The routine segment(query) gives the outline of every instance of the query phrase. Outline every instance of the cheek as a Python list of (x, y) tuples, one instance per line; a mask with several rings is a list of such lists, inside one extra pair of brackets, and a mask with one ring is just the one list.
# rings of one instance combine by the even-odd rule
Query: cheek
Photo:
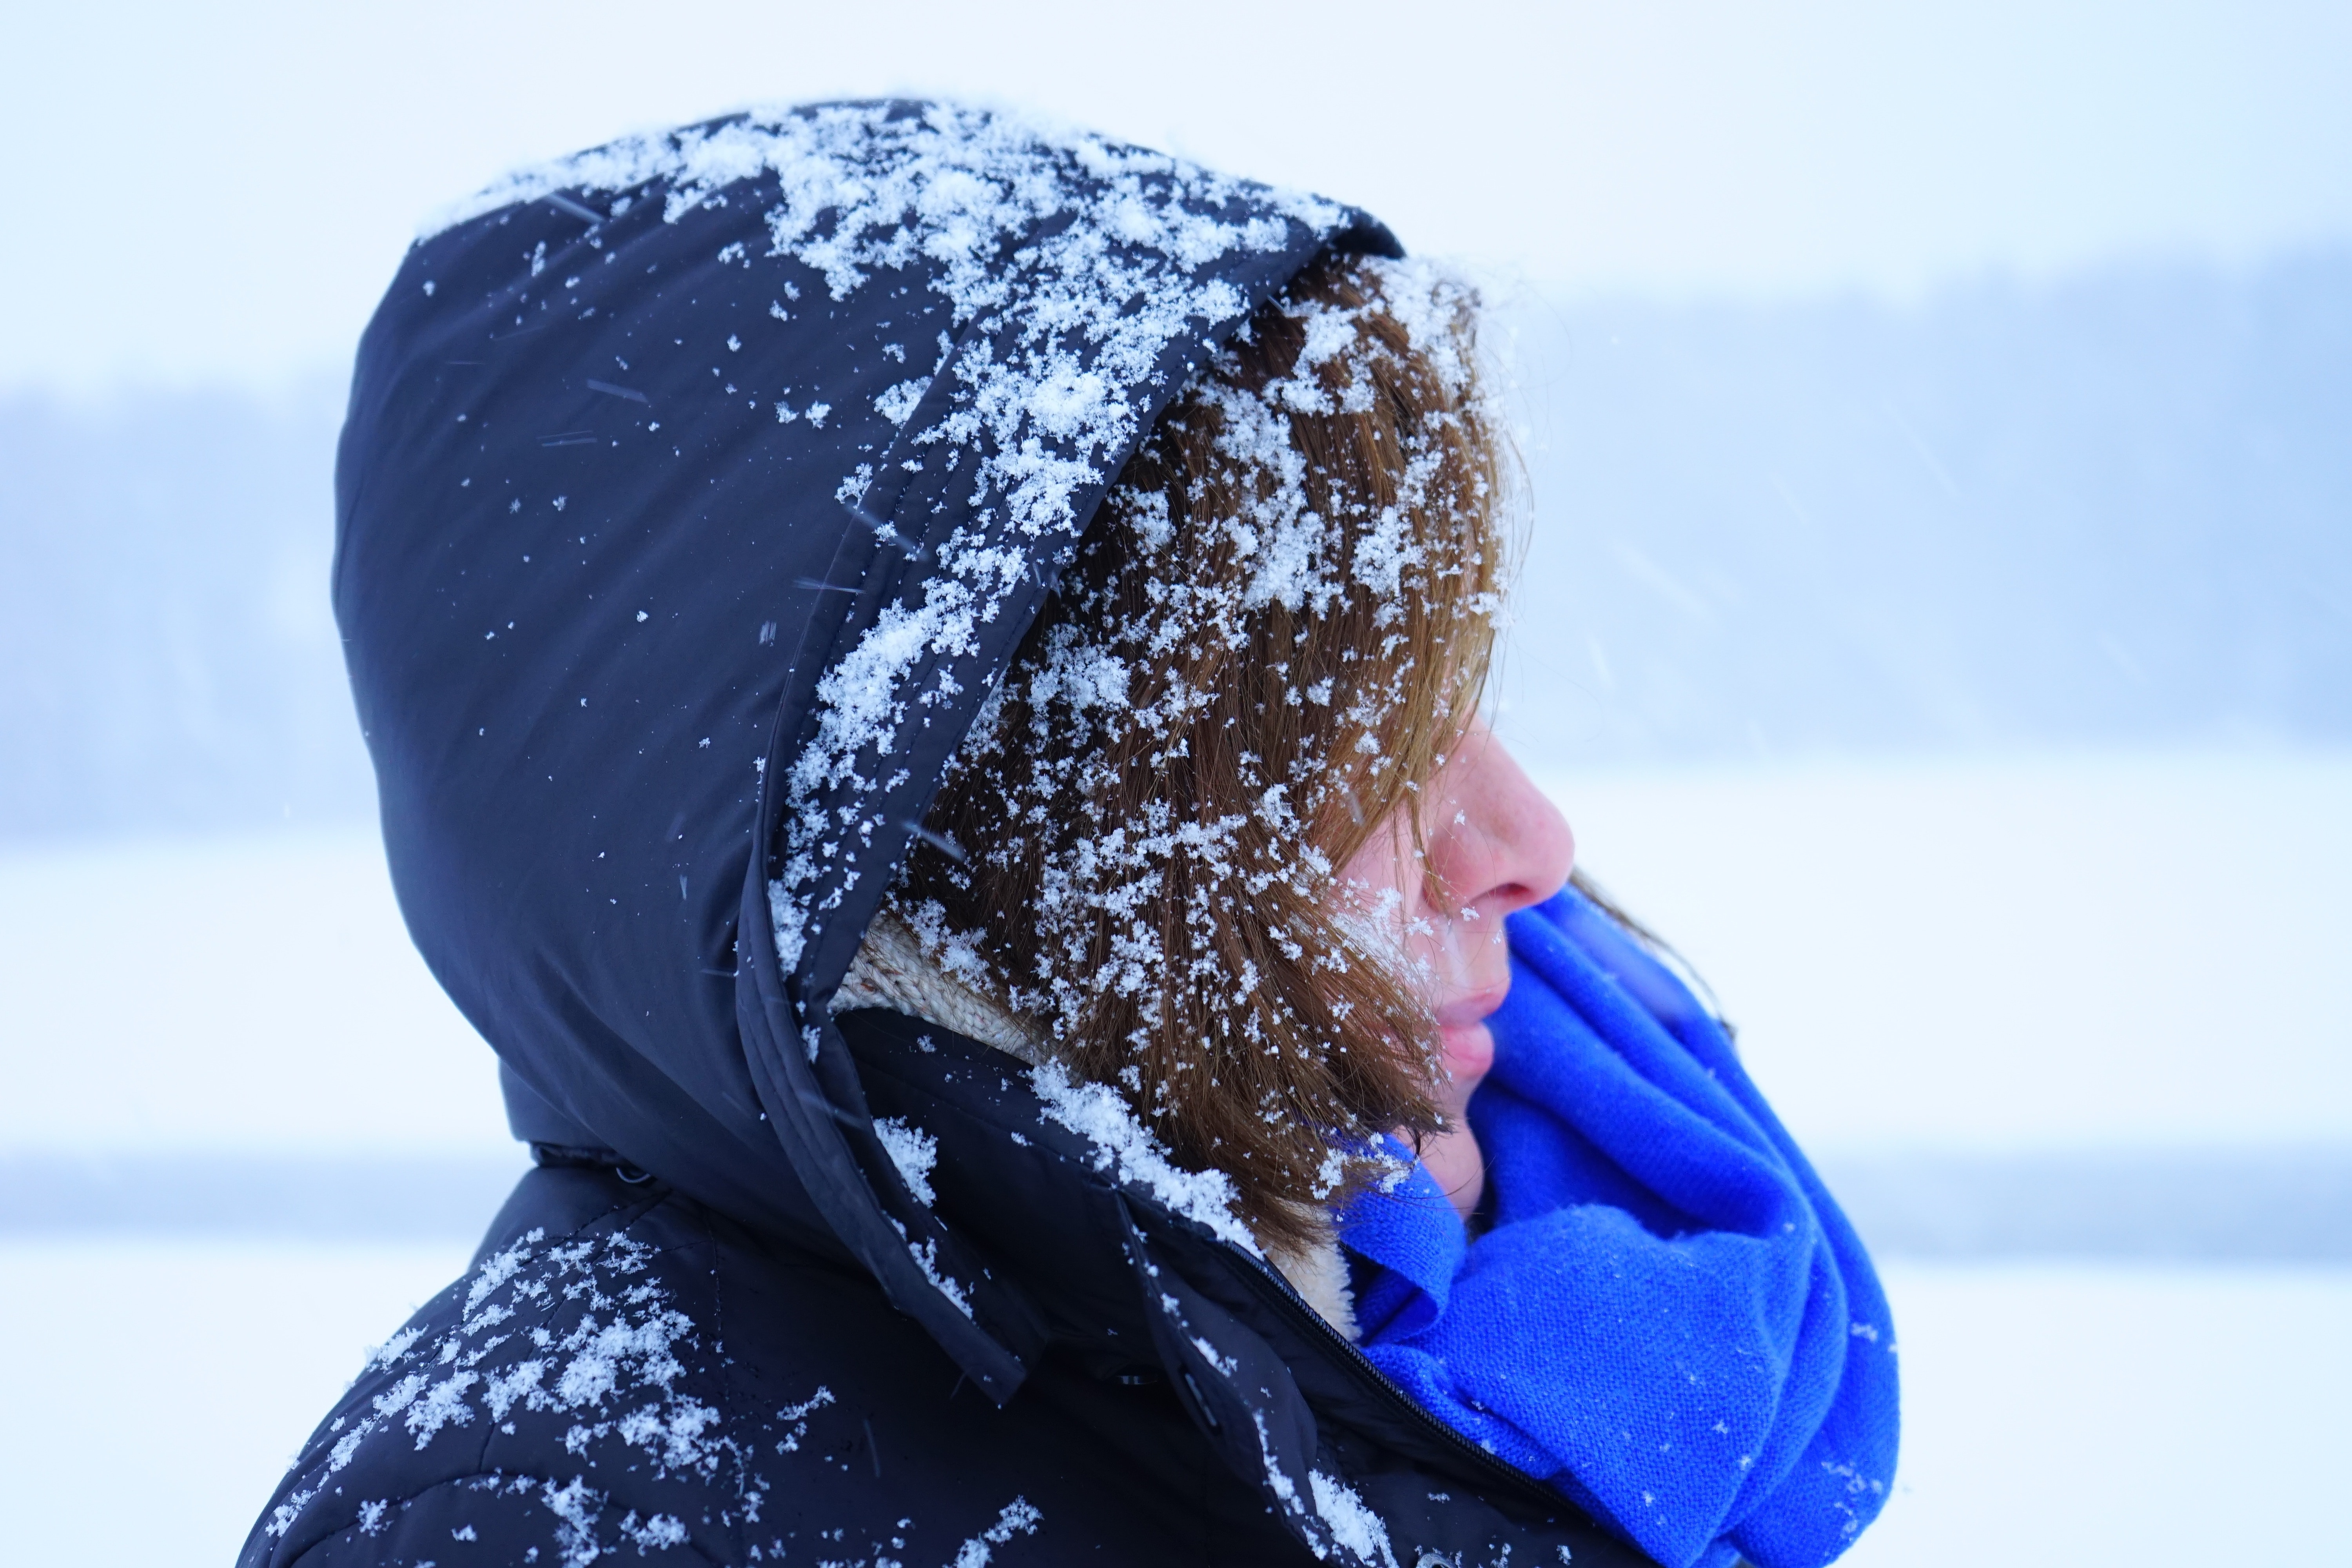
[(1410, 842), (1398, 829), (1377, 835), (1339, 868), (1333, 904), (1356, 917), (1371, 919), (1391, 929), (1398, 944), (1412, 952), (1429, 945), (1426, 939), (1406, 934), (1430, 923), (1423, 879), (1407, 872), (1412, 857)]

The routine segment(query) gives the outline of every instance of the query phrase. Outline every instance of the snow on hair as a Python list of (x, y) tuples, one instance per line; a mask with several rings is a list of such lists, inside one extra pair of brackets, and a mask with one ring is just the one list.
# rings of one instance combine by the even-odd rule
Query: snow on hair
[(1497, 427), (1475, 375), (1475, 300), (1445, 276), (1416, 264), (1326, 256), (1256, 313), (1165, 414), (1127, 468), (951, 767), (926, 826), (964, 859), (919, 845), (889, 897), (908, 922), (979, 954), (999, 997), (1038, 1023), (1078, 1078), (1115, 1089), (1186, 1168), (1225, 1171), (1253, 1226), (1277, 1245), (1305, 1238), (1312, 1211), (1385, 1168), (1377, 1133), (1434, 1131), (1433, 1020), (1376, 929), (1339, 906), (1334, 870), (1401, 811), (1419, 833), (1412, 805), (1475, 710), (1492, 642), (1503, 560)]

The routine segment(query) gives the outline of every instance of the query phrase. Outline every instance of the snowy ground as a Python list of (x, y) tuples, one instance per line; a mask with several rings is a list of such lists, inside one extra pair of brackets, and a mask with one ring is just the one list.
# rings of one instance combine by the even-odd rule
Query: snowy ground
[(2352, 1270), (2236, 1270), (2042, 1265), (1927, 1266), (1894, 1260), (1885, 1270), (1903, 1353), (1905, 1445), (1895, 1494), (1882, 1521), (1844, 1561), (1856, 1568), (2069, 1568), (2340, 1563), (2347, 1551), (2340, 1492), (2352, 1448), (2343, 1416), (2352, 1400)]
[(13, 1563), (117, 1568), (227, 1568), (288, 1462), (373, 1347), (465, 1267), (470, 1247), (462, 1239), (425, 1245), (279, 1244), (160, 1238), (0, 1241), (0, 1517), (7, 1521), (1, 1557)]
[(434, 983), (403, 929), (373, 833), (311, 834), (19, 850), (0, 858), (0, 1016), (9, 1023), (0, 1058), (11, 1092), (0, 1098), (0, 1151), (501, 1152), (509, 1147), (497, 1093), (495, 1060)]
[(1719, 996), (1752, 1069), (1798, 1137), (1814, 1148), (2109, 1148), (2352, 1143), (2352, 752), (2305, 756), (2186, 755), (1794, 766), (1728, 773), (1566, 775), (1545, 780), (1578, 830), (1580, 863), (1684, 952)]
[[(490, 1060), (407, 948), (369, 838), (296, 837), (14, 850), (0, 857), (0, 1510), (9, 1562), (226, 1563), (284, 1461), (371, 1344), (457, 1271), (516, 1155), (499, 1118)], [(1588, 866), (1680, 944), (1741, 1023), (1748, 1057), (1799, 1134), (1855, 1172), (2031, 1159), (2179, 1172), (2310, 1157), (2340, 1173), (2352, 1129), (2352, 758), (2101, 758), (1550, 779), (1577, 826)], [(2325, 1205), (2247, 1254), (2102, 1247), (2095, 1211), (2061, 1237), (2081, 1256), (2029, 1258), (1991, 1232), (1973, 1256), (1885, 1259), (1906, 1369), (1905, 1464), (1886, 1519), (1849, 1560), (1864, 1566), (2326, 1561), (2344, 1550), (2333, 1490), (2352, 1463), (2352, 1272)], [(116, 1204), (107, 1182), (174, 1186), (172, 1203)], [(253, 1198), (298, 1172), (303, 1192)]]

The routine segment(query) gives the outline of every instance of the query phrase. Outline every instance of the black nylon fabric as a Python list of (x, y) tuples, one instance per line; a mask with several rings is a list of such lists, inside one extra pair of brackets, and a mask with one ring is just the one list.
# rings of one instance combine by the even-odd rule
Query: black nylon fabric
[[(587, 1164), (526, 1177), (469, 1275), (387, 1345), (308, 1447), (248, 1542), (245, 1563), (579, 1562), (617, 1549), (743, 1563), (834, 1530), (828, 1561), (898, 1561), (1052, 1539), (1129, 1561), (1390, 1561), (1412, 1538), (1449, 1552), (1572, 1545), (1577, 1562), (1634, 1561), (1557, 1501), (1450, 1449), (1260, 1264), (1107, 1177), (987, 1048), (872, 1014), (854, 1051), (828, 1003), (949, 757), (1150, 419), (1244, 316), (1324, 247), (1396, 253), (1387, 231), (1352, 209), (1206, 175), (1147, 153), (940, 106), (894, 102), (758, 112), (599, 150), (509, 183), (413, 247), (362, 342), (339, 458), (335, 597), (403, 913), (433, 973), (499, 1054), (518, 1133)], [(883, 684), (844, 682), (901, 627), (937, 612), (950, 563), (985, 546), (1005, 563), (979, 610), (893, 655)], [(919, 1116), (940, 1141), (940, 1201), (918, 1198), (877, 1137), (875, 1116)], [(1190, 1321), (1255, 1350), (1207, 1356)], [(845, 725), (879, 689), (887, 722)]]
[[(1080, 525), (1156, 413), (1219, 339), (1326, 243), (1394, 247), (1361, 214), (1208, 175), (1093, 140), (1034, 136), (994, 117), (918, 103), (756, 113), (614, 145), (516, 182), (411, 251), (362, 341), (339, 462), (335, 596), (403, 912), (434, 973), (543, 1110), (729, 1215), (859, 1261), (997, 1397), (1017, 1386), (1034, 1336), (1026, 1310), (962, 1268), (984, 1310), (972, 1318), (946, 1308), (897, 1232), (934, 1228), (887, 1177), (824, 1005), (954, 744), (1042, 601)], [(782, 965), (770, 938), (767, 880), (778, 869), (782, 779), (824, 728), (820, 684), (890, 616), (919, 609), (950, 541), (994, 541), (1018, 571), (954, 648), (902, 671), (900, 700), (924, 689), (886, 756), (871, 744), (846, 760), (871, 790), (819, 789), (804, 805), (856, 825), (821, 849), (806, 949)], [(1124, 427), (1076, 431), (1030, 413), (1090, 376), (1131, 406)], [(1218, 306), (1139, 344), (1116, 334), (1173, 294)], [(1018, 517), (1037, 469), (1059, 479), (1060, 528)], [(979, 428), (959, 442), (914, 445), (962, 403)], [(1025, 333), (1064, 319), (999, 408)], [(911, 410), (887, 395), (941, 361)], [(956, 1268), (956, 1238), (928, 1236)]]

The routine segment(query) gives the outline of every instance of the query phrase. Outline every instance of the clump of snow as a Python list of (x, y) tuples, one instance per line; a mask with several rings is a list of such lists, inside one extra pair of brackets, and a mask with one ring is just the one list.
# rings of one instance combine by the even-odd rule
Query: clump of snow
[(1191, 1338), (1193, 1348), (1220, 1373), (1229, 1378), (1235, 1374), (1239, 1364), (1232, 1356), (1222, 1354), (1207, 1338), (1196, 1334)]
[(1269, 1488), (1286, 1510), (1303, 1519), (1305, 1507), (1295, 1484), (1280, 1465), (1263, 1409), (1253, 1405), (1251, 1413), (1260, 1450), (1260, 1459)]
[(667, 1550), (685, 1543), (688, 1534), (683, 1521), (669, 1514), (656, 1513), (639, 1523), (636, 1510), (631, 1510), (619, 1524), (620, 1532), (636, 1545), (641, 1552), (648, 1549)]
[(984, 1568), (991, 1560), (992, 1547), (1009, 1542), (1015, 1534), (1034, 1534), (1042, 1521), (1042, 1512), (1021, 1497), (1017, 1497), (1002, 1510), (995, 1523), (977, 1536), (966, 1540), (961, 1546), (950, 1568)]
[(1386, 1568), (1399, 1568), (1384, 1519), (1366, 1505), (1358, 1493), (1345, 1483), (1314, 1469), (1309, 1476), (1317, 1512), (1330, 1530), (1334, 1541), (1363, 1563), (1382, 1564)]
[(934, 900), (900, 903), (895, 911), (915, 934), (927, 958), (937, 964), (946, 975), (985, 994), (992, 983), (987, 964), (975, 940), (969, 934), (956, 931), (948, 924), (945, 910)]
[(895, 384), (874, 399), (874, 407), (894, 425), (903, 426), (913, 415), (929, 386), (931, 378), (925, 375)]
[(542, 1486), (541, 1503), (559, 1521), (556, 1542), (563, 1568), (584, 1568), (603, 1553), (594, 1531), (594, 1519), (604, 1504), (604, 1494), (587, 1486), (584, 1476), (576, 1475), (560, 1489), (551, 1479)]
[[(381, 1367), (388, 1368), (404, 1357), (422, 1333), (422, 1329), (407, 1326), (369, 1353), (369, 1363)], [(534, 1238), (544, 1234), (534, 1230)]]
[(791, 1427), (775, 1442), (775, 1451), (780, 1454), (796, 1451), (801, 1438), (807, 1435), (810, 1415), (814, 1411), (834, 1405), (835, 1397), (827, 1386), (820, 1385), (807, 1400), (782, 1408), (775, 1414), (778, 1423), (791, 1423)]
[(967, 1319), (973, 1318), (973, 1310), (967, 1292), (961, 1284), (940, 1270), (938, 1265), (936, 1239), (927, 1237), (920, 1243), (908, 1242), (908, 1250), (924, 1277)]
[(902, 1120), (887, 1118), (875, 1121), (875, 1131), (911, 1194), (927, 1208), (935, 1202), (935, 1194), (929, 1179), (938, 1159), (937, 1138)]
[(1113, 1173), (1119, 1182), (1141, 1188), (1167, 1208), (1201, 1225), (1221, 1238), (1253, 1256), (1263, 1256), (1257, 1240), (1236, 1213), (1236, 1192), (1230, 1178), (1220, 1171), (1190, 1172), (1177, 1165), (1134, 1116), (1116, 1091), (1102, 1084), (1076, 1081), (1061, 1063), (1048, 1062), (1032, 1068), (1028, 1076), (1046, 1117), (1085, 1138), (1094, 1147), (1096, 1170)]
[[(478, 1270), (469, 1289), (465, 1311), (471, 1314), (499, 1287), (511, 1279), (531, 1254), (531, 1249), (544, 1239), (544, 1229), (535, 1227), (519, 1240), (488, 1258)], [(404, 1352), (419, 1331), (407, 1331), (407, 1340), (399, 1346)], [(390, 1365), (390, 1360), (385, 1358), (381, 1364)]]

